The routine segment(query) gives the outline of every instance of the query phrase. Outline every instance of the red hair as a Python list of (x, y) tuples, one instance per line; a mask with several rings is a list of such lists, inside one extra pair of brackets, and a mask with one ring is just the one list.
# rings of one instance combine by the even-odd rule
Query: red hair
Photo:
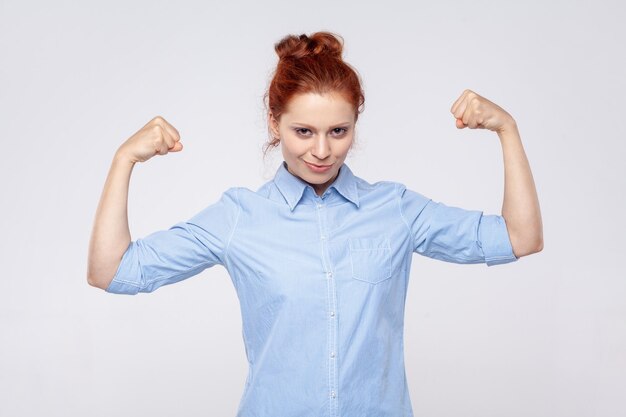
[[(361, 87), (360, 78), (356, 70), (342, 59), (343, 43), (343, 37), (330, 32), (320, 31), (308, 36), (304, 34), (298, 35), (287, 35), (273, 46), (279, 57), (279, 60), (268, 89), (263, 98), (266, 110), (271, 113), (278, 122), (293, 95), (305, 93), (339, 93), (354, 106), (355, 123), (363, 109), (364, 101), (364, 93)], [(271, 148), (278, 147), (279, 139), (274, 138), (270, 132), (271, 141), (265, 144), (264, 154)]]

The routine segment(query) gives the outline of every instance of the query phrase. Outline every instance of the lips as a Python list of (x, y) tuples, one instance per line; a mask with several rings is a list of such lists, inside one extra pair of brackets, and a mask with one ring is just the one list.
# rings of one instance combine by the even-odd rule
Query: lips
[(329, 165), (319, 165), (311, 163), (307, 161), (304, 161), (307, 163), (316, 167), (323, 168), (329, 167), (333, 164)]
[(314, 173), (319, 174), (324, 173), (329, 171), (333, 164), (329, 165), (319, 165), (311, 164), (306, 161), (304, 161), (308, 168), (308, 169)]

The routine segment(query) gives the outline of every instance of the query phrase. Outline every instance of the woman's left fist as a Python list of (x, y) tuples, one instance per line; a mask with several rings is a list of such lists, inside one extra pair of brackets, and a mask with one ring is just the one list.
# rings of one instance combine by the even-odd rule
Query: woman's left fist
[(515, 121), (512, 116), (498, 105), (470, 90), (466, 89), (454, 103), (451, 108), (451, 112), (456, 119), (456, 127), (460, 129), (467, 127), (472, 129), (479, 128), (499, 132), (515, 125)]

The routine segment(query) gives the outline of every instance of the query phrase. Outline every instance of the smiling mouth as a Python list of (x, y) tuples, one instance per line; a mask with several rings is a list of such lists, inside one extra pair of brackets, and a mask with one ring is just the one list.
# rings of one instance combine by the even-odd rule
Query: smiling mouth
[(321, 168), (323, 168), (331, 166), (333, 164), (327, 165), (318, 165), (311, 163), (308, 162), (308, 161), (304, 161), (310, 165)]

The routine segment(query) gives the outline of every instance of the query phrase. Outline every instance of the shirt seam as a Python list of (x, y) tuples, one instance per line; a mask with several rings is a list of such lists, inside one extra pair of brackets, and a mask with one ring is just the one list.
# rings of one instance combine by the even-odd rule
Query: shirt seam
[[(411, 243), (411, 252), (414, 252), (416, 247), (417, 247), (416, 243), (414, 239), (412, 228), (411, 228), (403, 214), (402, 207), (402, 201), (401, 194), (397, 192), (398, 186), (398, 182), (395, 185), (395, 190), (396, 196), (398, 203), (400, 216), (408, 230)], [(425, 240), (427, 240), (429, 235), (430, 227), (427, 227), (425, 234)], [(422, 214), (421, 213), (432, 199), (428, 199), (428, 200), (418, 215)]]
[[(180, 276), (190, 272), (198, 269), (202, 270), (206, 265), (211, 265), (214, 263), (211, 261), (206, 261), (200, 263), (177, 274), (171, 275), (162, 275), (151, 280), (147, 280), (143, 283), (140, 283), (139, 285), (126, 281), (124, 283), (132, 285), (142, 289), (146, 288), (148, 285), (156, 283), (164, 280), (171, 279), (175, 279)], [(235, 189), (235, 193), (237, 204), (238, 210), (236, 220), (224, 250), (224, 263), (226, 263), (228, 249), (238, 223), (239, 218), (239, 214), (241, 210), (239, 202), (238, 193), (238, 189)], [(192, 231), (191, 231), (194, 235), (196, 234)]]
[[(151, 280), (146, 280), (142, 285), (136, 286), (141, 289), (146, 289), (149, 285), (165, 280), (172, 280), (191, 272), (195, 270), (203, 270), (206, 265), (210, 265), (214, 264), (210, 261), (205, 261), (183, 271), (173, 275), (163, 275), (158, 277)], [(128, 284), (135, 285), (130, 283)]]
[(412, 232), (411, 228), (405, 218), (402, 211), (402, 207), (401, 196), (398, 192), (398, 184), (395, 184), (394, 192), (396, 195), (400, 215), (401, 219), (407, 228), (411, 240), (413, 240), (412, 236)]
[(141, 288), (142, 286), (133, 281), (129, 281), (122, 279), (117, 278), (112, 280), (112, 282), (114, 282), (132, 286), (134, 287)]
[(241, 211), (241, 206), (239, 198), (239, 188), (235, 188), (235, 195), (238, 209), (236, 218), (225, 248), (224, 253), (224, 264), (228, 263), (228, 257), (230, 245), (238, 225), (239, 220)]

